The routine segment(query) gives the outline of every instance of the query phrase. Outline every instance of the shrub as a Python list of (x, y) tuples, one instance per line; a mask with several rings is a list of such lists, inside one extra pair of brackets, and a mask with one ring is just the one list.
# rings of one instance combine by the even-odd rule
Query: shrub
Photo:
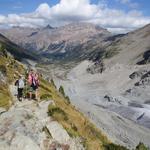
[(2, 72), (2, 74), (6, 76), (7, 74), (7, 70), (5, 66), (4, 65), (0, 65), (0, 72)]
[(40, 96), (40, 99), (43, 100), (47, 100), (53, 97), (49, 94), (44, 94)]
[(53, 79), (51, 79), (51, 83), (56, 89), (56, 86)]
[(0, 55), (7, 57), (7, 53), (6, 49), (4, 45), (0, 43)]
[[(114, 144), (110, 143), (112, 144), (108, 144), (104, 146), (105, 150), (130, 150), (126, 148), (126, 147)], [(148, 150), (150, 149), (146, 147), (143, 143), (139, 143), (135, 149), (136, 150)], [(134, 150), (134, 149), (133, 148), (133, 150)]]
[(70, 100), (69, 96), (65, 96), (65, 100), (66, 99), (68, 104), (70, 104)]
[(149, 148), (144, 145), (144, 144), (140, 142), (137, 146), (135, 150), (149, 150)]
[(107, 57), (107, 59), (112, 57), (118, 54), (119, 52), (118, 48), (114, 47), (112, 48), (107, 51), (106, 50), (105, 57), (106, 59)]
[(128, 150), (126, 147), (118, 145), (111, 143), (112, 144), (108, 144), (104, 146), (105, 150)]
[(68, 120), (67, 114), (60, 108), (56, 106), (50, 105), (49, 104), (48, 111), (48, 115), (53, 117), (54, 119), (58, 120), (62, 120), (62, 119), (66, 121)]
[(59, 91), (65, 98), (65, 92), (63, 86), (61, 85), (59, 89)]

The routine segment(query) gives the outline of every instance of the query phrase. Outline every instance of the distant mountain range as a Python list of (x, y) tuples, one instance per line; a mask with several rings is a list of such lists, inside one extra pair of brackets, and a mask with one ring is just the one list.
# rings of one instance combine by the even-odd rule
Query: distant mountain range
[[(49, 25), (45, 27), (41, 28), (31, 28), (15, 27), (8, 29), (0, 29), (0, 33), (5, 36), (13, 42), (23, 48), (25, 53), (35, 53), (45, 58), (48, 62), (61, 61), (69, 61), (89, 59), (94, 59), (92, 60), (100, 59), (101, 57), (105, 58), (109, 58), (117, 54), (117, 55), (122, 62), (124, 61), (129, 63), (129, 61), (135, 63), (143, 63), (146, 61), (141, 59), (148, 59), (147, 57), (150, 46), (149, 42), (150, 40), (150, 24), (144, 27), (129, 33), (120, 35), (113, 35), (105, 29), (93, 24), (87, 23), (73, 23), (61, 27), (55, 28)], [(127, 55), (130, 51), (130, 56)]]
[(82, 58), (86, 58), (92, 52), (98, 49), (99, 49), (109, 41), (105, 42), (104, 40), (108, 37), (112, 36), (112, 34), (105, 29), (95, 25), (87, 23), (73, 23), (75, 24), (70, 24), (62, 27), (56, 28), (54, 28), (49, 25), (43, 28), (36, 28), (38, 29), (31, 28), (27, 28), (15, 27), (8, 29), (1, 29), (0, 32), (12, 41), (20, 46), (33, 52), (35, 52), (41, 55), (46, 57), (50, 60), (63, 60), (67, 59), (72, 60)]

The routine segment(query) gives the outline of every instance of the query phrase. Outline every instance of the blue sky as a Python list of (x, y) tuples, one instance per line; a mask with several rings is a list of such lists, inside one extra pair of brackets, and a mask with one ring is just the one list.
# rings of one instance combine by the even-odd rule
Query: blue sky
[[(150, 0), (0, 0), (0, 26), (11, 26), (15, 25), (26, 26), (43, 26), (49, 23), (55, 26), (59, 26), (75, 21), (82, 21), (91, 22), (115, 31), (121, 32), (126, 32), (142, 26), (150, 22), (150, 10), (149, 8), (150, 4)], [(56, 4), (59, 5), (60, 6), (56, 6)]]
[[(10, 13), (20, 13), (31, 12), (35, 10), (41, 3), (48, 3), (51, 7), (59, 2), (59, 0), (0, 0), (0, 14), (2, 14), (6, 15)], [(137, 9), (143, 12), (144, 15), (149, 16), (150, 16), (150, 0), (132, 0), (133, 3), (138, 3), (138, 7), (135, 9)], [(115, 0), (107, 0), (108, 2), (108, 6), (111, 8), (124, 9), (122, 10), (128, 11), (130, 8), (128, 6), (118, 2)], [(98, 0), (91, 0), (91, 3), (93, 3), (97, 4), (100, 1)]]

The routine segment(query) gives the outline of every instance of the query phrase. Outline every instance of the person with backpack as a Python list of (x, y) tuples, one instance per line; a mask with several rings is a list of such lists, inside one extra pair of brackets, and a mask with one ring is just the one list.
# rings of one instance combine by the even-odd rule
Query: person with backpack
[(15, 82), (15, 86), (17, 86), (17, 90), (18, 94), (17, 92), (17, 97), (19, 101), (22, 101), (23, 97), (23, 92), (25, 85), (24, 80), (22, 75), (19, 75), (19, 79)]
[(38, 74), (32, 70), (29, 72), (28, 78), (28, 82), (30, 87), (29, 92), (29, 98), (32, 99), (32, 95), (34, 91), (35, 94), (35, 100), (39, 99), (38, 98), (38, 91), (39, 83)]

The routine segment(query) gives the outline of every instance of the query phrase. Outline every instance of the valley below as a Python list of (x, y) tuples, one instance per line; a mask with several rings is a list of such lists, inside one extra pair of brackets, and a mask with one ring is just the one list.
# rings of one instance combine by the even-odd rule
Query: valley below
[(86, 60), (78, 64), (71, 68), (67, 68), (62, 66), (49, 65), (41, 72), (45, 71), (44, 74), (53, 78), (58, 88), (62, 85), (64, 88), (65, 92), (69, 97), (74, 105), (82, 112), (99, 128), (104, 131), (109, 138), (114, 142), (131, 148), (135, 147), (139, 142), (142, 142), (149, 146), (150, 136), (150, 107), (149, 102), (150, 92), (149, 94), (150, 89), (149, 85), (144, 84), (139, 86), (135, 86), (135, 82), (136, 83), (141, 80), (141, 76), (136, 76), (134, 80), (129, 77), (134, 73), (139, 71), (146, 71), (145, 74), (149, 71), (150, 65), (144, 65), (140, 66), (136, 65), (117, 64), (113, 65), (106, 61), (107, 65), (108, 66), (104, 72), (92, 74), (87, 72), (87, 68), (95, 63), (91, 61)]

